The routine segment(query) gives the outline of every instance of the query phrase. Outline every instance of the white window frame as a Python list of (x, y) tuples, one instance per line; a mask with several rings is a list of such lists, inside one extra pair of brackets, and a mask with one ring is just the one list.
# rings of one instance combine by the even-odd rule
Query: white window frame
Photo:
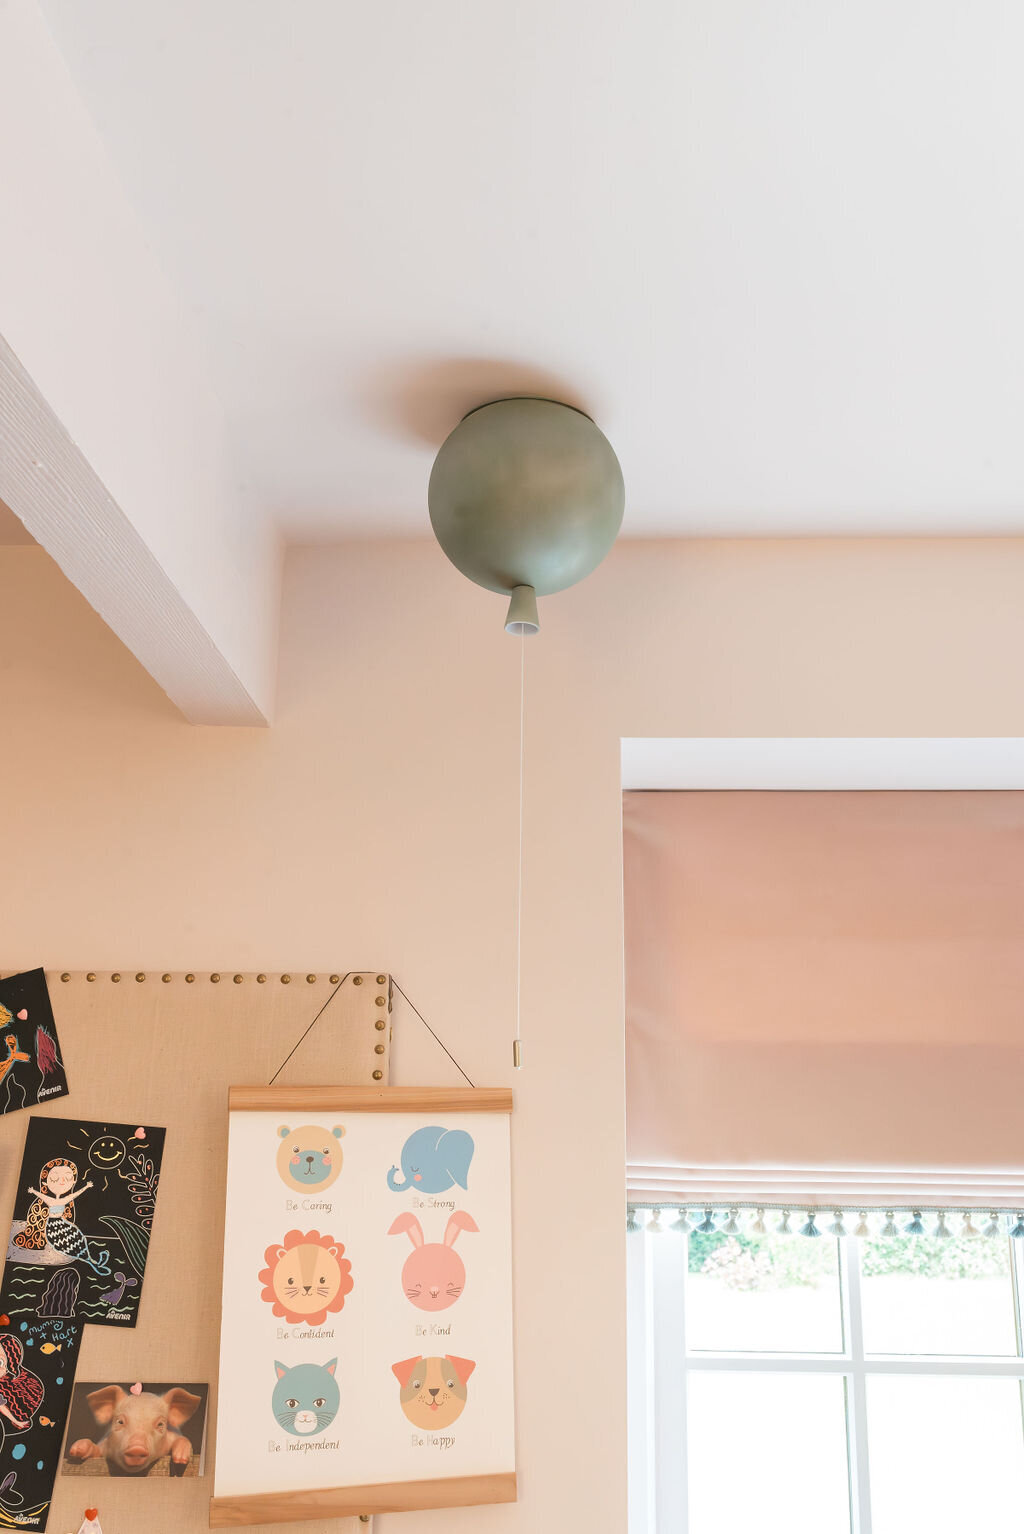
[[(937, 790), (1024, 790), (1024, 737), (638, 737), (621, 739), (622, 789), (806, 791)], [(629, 1359), (627, 1406), (629, 1417), (629, 1534), (689, 1534), (685, 1458), (677, 1453), (686, 1440), (685, 1376), (688, 1368), (751, 1368), (750, 1358), (701, 1354), (682, 1370), (677, 1365), (685, 1356), (686, 1239), (667, 1231), (660, 1234), (630, 1233), (627, 1243)], [(955, 1374), (1024, 1377), (1024, 1360), (964, 1359), (864, 1359), (862, 1341), (855, 1358), (852, 1338), (861, 1339), (859, 1267), (852, 1277), (848, 1238), (841, 1241), (844, 1338), (851, 1350), (849, 1356), (758, 1355), (757, 1368), (842, 1373), (849, 1379), (847, 1417), (851, 1459), (851, 1528), (855, 1534), (871, 1534), (865, 1402), (869, 1373)], [(1020, 1351), (1023, 1242), (1013, 1241), (1012, 1270)]]
[(845, 1380), (851, 1534), (872, 1534), (867, 1422), (867, 1380), (876, 1375), (1011, 1377), (1020, 1381), (1024, 1432), (1024, 1352), (1021, 1311), (1024, 1288), (1024, 1241), (1004, 1237), (1010, 1244), (1010, 1274), (1019, 1356), (865, 1355), (863, 1338), (859, 1241), (853, 1237), (839, 1238), (840, 1284), (844, 1349), (843, 1353), (755, 1353), (688, 1351), (686, 1337), (688, 1237), (681, 1232), (641, 1230), (627, 1234), (627, 1274), (629, 1462), (629, 1534), (689, 1534), (686, 1442), (687, 1379), (695, 1371), (828, 1374)]

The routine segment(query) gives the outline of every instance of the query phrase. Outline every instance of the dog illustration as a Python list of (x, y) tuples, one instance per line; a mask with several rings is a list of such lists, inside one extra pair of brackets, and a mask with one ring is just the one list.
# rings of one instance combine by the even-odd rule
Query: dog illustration
[(399, 1382), (401, 1406), (406, 1418), (418, 1428), (431, 1431), (446, 1428), (456, 1421), (466, 1405), (468, 1380), (476, 1366), (474, 1361), (448, 1355), (410, 1358), (392, 1366), (392, 1370)]

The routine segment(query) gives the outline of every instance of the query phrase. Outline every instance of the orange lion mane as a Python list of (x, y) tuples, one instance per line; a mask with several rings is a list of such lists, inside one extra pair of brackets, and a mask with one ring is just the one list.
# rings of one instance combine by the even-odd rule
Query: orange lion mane
[[(272, 1304), (272, 1313), (294, 1324), (321, 1325), (329, 1313), (339, 1311), (344, 1307), (345, 1298), (354, 1287), (351, 1275), (351, 1264), (343, 1255), (345, 1247), (328, 1234), (322, 1235), (317, 1231), (302, 1232), (296, 1229), (287, 1232), (282, 1243), (274, 1243), (266, 1248), (264, 1256), (267, 1267), (259, 1272), (258, 1281), (265, 1286), (262, 1290), (261, 1299)], [(301, 1314), (293, 1312), (278, 1299), (273, 1287), (277, 1267), (285, 1254), (302, 1245), (317, 1245), (329, 1251), (333, 1250), (340, 1274), (338, 1290), (333, 1299), (320, 1310), (312, 1314)]]

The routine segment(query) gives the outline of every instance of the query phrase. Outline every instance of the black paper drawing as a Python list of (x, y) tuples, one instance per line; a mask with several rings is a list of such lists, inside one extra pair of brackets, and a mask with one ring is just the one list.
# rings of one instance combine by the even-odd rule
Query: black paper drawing
[(0, 1115), (67, 1095), (68, 1086), (43, 968), (0, 980)]
[(161, 1128), (32, 1116), (29, 1121), (3, 1280), (3, 1304), (10, 1316), (84, 1321), (131, 1328), (136, 1323), (158, 1190), (165, 1131)]
[[(59, 1464), (64, 1427), (70, 1404), (81, 1334), (81, 1324), (69, 1319), (49, 1318), (17, 1321), (6, 1309), (0, 1315), (0, 1529), (45, 1529), (53, 1486)], [(0, 1294), (0, 1305), (6, 1306), (6, 1297)]]

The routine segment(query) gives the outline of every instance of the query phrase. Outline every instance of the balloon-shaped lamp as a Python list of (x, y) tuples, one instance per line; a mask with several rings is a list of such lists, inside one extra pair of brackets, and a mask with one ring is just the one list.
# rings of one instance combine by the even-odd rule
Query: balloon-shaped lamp
[(432, 527), (444, 553), (461, 572), (481, 587), (510, 596), (505, 628), (513, 634), (535, 634), (539, 627), (536, 598), (568, 588), (590, 574), (608, 554), (622, 523), (625, 490), (620, 466), (611, 445), (589, 417), (573, 407), (549, 399), (518, 397), (498, 400), (472, 410), (445, 440), (434, 462), (427, 499)]

